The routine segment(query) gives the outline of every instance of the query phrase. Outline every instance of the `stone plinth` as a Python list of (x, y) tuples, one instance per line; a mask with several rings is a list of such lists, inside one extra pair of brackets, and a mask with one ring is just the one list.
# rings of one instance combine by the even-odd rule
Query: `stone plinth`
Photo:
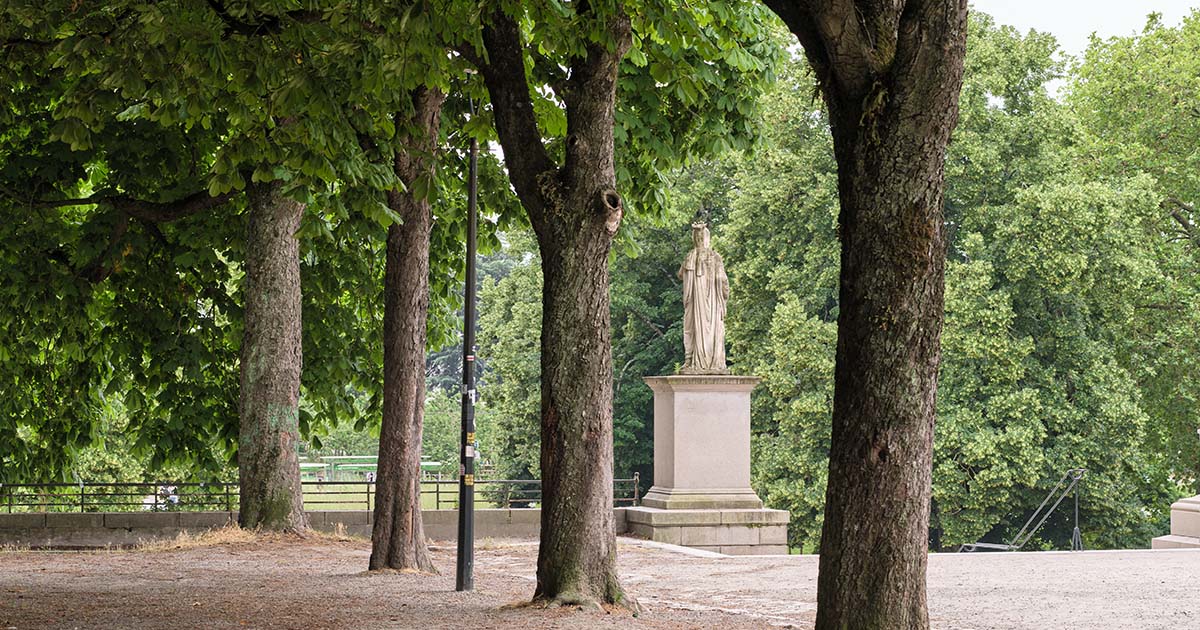
[(654, 483), (642, 500), (644, 506), (665, 509), (759, 509), (764, 505), (750, 485), (750, 393), (760, 380), (756, 377), (711, 375), (650, 376), (644, 379), (654, 392)]
[(629, 534), (655, 541), (707, 550), (729, 555), (785, 555), (789, 553), (787, 538), (788, 512), (781, 510), (761, 509), (663, 509), (644, 507), (626, 508), (627, 527)]
[(1171, 507), (1171, 535), (1155, 537), (1152, 541), (1152, 549), (1191, 548), (1200, 548), (1200, 495), (1176, 501)]
[(760, 379), (756, 377), (721, 375), (681, 375), (644, 378), (654, 392), (654, 482), (639, 506), (627, 509), (628, 533), (653, 540), (729, 554), (787, 554), (787, 511), (765, 509), (750, 483), (750, 394)]

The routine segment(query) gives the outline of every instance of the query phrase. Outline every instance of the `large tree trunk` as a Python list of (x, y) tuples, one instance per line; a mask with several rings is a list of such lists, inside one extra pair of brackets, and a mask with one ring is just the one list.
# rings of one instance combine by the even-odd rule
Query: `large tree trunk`
[[(624, 596), (615, 573), (616, 550), (613, 517), (613, 483), (612, 372), (609, 295), (608, 255), (611, 239), (603, 213), (595, 211), (603, 190), (576, 189), (565, 195), (576, 223), (570, 226), (543, 226), (538, 230), (543, 272), (543, 309), (541, 355), (541, 450), (542, 496), (541, 531), (535, 599), (560, 603), (621, 602)], [(620, 205), (613, 192), (608, 201)]]
[(822, 86), (829, 112), (839, 174), (841, 257), (840, 296), (832, 436), (818, 588), (817, 628), (927, 628), (926, 575), (935, 407), (943, 309), (943, 272), (946, 246), (943, 220), (944, 154), (957, 117), (966, 31), (966, 0), (910, 0), (901, 3), (839, 2), (819, 4), (766, 0), (799, 38)]
[(301, 337), (301, 292), (297, 232), (305, 205), (282, 195), (280, 183), (253, 184), (249, 190), (249, 223), (246, 245), (246, 276), (243, 288), (245, 322), (240, 361), (240, 429), (238, 459), (240, 487), (239, 522), (242, 527), (302, 532), (307, 529), (298, 462), (298, 405), (302, 360)]
[[(388, 227), (386, 251), (384, 333), (384, 393), (370, 569), (392, 569), (434, 572), (423, 530), (420, 494), (420, 475), (425, 387), (426, 324), (429, 301), (429, 262), (432, 215), (429, 199), (398, 191), (389, 193), (389, 205), (404, 221)], [(412, 129), (421, 136), (409, 138), (406, 153), (397, 153), (394, 164), (396, 175), (409, 185), (420, 176), (431, 177), (435, 162), (432, 156), (438, 137), (440, 111), (444, 96), (440, 92), (421, 89), (414, 93), (415, 112)]]
[[(544, 274), (541, 356), (542, 419), (541, 438), (542, 505), (536, 600), (553, 604), (627, 603), (615, 571), (616, 551), (612, 496), (612, 365), (610, 335), (608, 252), (622, 217), (622, 199), (615, 189), (614, 144), (614, 116), (619, 62), (631, 44), (630, 19), (619, 12), (599, 18), (611, 42), (586, 44), (583, 56), (574, 59), (562, 96), (566, 106), (567, 128), (563, 165), (556, 164), (544, 147), (529, 96), (519, 29), (513, 18), (496, 11), (485, 26), (482, 37), (489, 59), (475, 58), (488, 87), (509, 176), (537, 234)], [(580, 19), (596, 19), (587, 3), (579, 3)]]

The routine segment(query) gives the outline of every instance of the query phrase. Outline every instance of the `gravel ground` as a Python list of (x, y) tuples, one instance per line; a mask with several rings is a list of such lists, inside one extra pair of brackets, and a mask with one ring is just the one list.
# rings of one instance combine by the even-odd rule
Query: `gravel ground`
[[(541, 610), (521, 605), (533, 593), (536, 556), (535, 543), (484, 541), (477, 552), (476, 592), (454, 593), (453, 545), (437, 545), (433, 551), (440, 575), (364, 573), (370, 546), (363, 540), (255, 538), (240, 534), (229, 540), (207, 539), (126, 551), (72, 552), (9, 551), (0, 554), (0, 630), (43, 628), (117, 629), (236, 628), (292, 629), (459, 628), (649, 628), (653, 629), (811, 627), (815, 606), (817, 559), (813, 556), (728, 558), (623, 539), (619, 558), (622, 580), (644, 609), (637, 617), (622, 611)], [(932, 626), (959, 630), (1003, 628), (1192, 628), (1200, 626), (1200, 550), (1060, 553), (935, 554), (930, 560), (929, 593)]]

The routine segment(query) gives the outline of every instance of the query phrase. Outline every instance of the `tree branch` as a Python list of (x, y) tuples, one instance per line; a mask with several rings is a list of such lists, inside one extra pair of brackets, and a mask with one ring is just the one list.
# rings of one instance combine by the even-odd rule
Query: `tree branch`
[(207, 191), (199, 191), (176, 201), (163, 203), (149, 202), (126, 198), (118, 198), (113, 202), (112, 206), (131, 217), (154, 223), (170, 222), (191, 216), (215, 207), (223, 205), (241, 193), (241, 191), (231, 191), (214, 197), (209, 195)]
[(487, 55), (486, 61), (475, 55), (463, 55), (470, 61), (474, 62), (482, 75), (491, 99), (497, 133), (505, 155), (505, 163), (517, 194), (535, 222), (540, 221), (545, 204), (539, 181), (541, 175), (556, 170), (556, 165), (546, 151), (534, 112), (524, 65), (524, 53), (518, 26), (515, 20), (498, 9), (483, 27), (482, 37)]
[[(860, 100), (868, 94), (876, 76), (890, 65), (896, 39), (895, 23), (885, 24), (894, 15), (897, 19), (900, 12), (891, 10), (876, 12), (878, 16), (868, 19), (854, 0), (831, 0), (825, 3), (806, 0), (764, 0), (765, 4), (781, 18), (801, 43), (823, 87), (842, 97)], [(877, 22), (872, 32), (868, 31), (868, 22)], [(878, 41), (885, 36), (889, 41)]]
[(107, 246), (80, 269), (76, 271), (76, 275), (92, 284), (100, 283), (112, 274), (116, 267), (114, 259), (119, 256), (123, 258), (120, 245), (128, 230), (129, 222), (129, 216), (121, 216), (114, 224), (109, 237)]
[[(285, 17), (303, 23), (315, 23), (321, 21), (323, 16), (319, 11), (301, 10), (287, 12), (283, 16), (273, 15), (262, 16), (261, 21), (247, 22), (231, 15), (222, 0), (206, 0), (209, 6), (225, 25), (223, 39), (233, 33), (252, 37), (280, 33), (283, 29), (283, 22), (281, 18)], [(366, 28), (370, 23), (362, 22), (364, 29), (373, 32), (379, 32), (383, 31), (376, 25), (369, 25), (373, 28)]]
[(1196, 227), (1189, 217), (1184, 215), (1184, 211), (1189, 215), (1195, 215), (1195, 207), (1175, 197), (1168, 197), (1159, 205), (1169, 212), (1170, 216), (1179, 224), (1190, 240), (1196, 240)]
[(87, 205), (108, 205), (121, 212), (126, 216), (154, 223), (172, 222), (224, 204), (238, 195), (242, 191), (232, 191), (213, 197), (205, 191), (200, 191), (171, 202), (151, 202), (118, 195), (31, 202), (31, 206), (41, 208), (54, 208)]
[(645, 315), (636, 309), (631, 309), (631, 312), (639, 319), (649, 326), (657, 336), (661, 338), (665, 336), (665, 335), (661, 327), (655, 323)]
[(5, 39), (0, 41), (0, 49), (18, 46), (27, 46), (35, 48), (43, 48), (43, 49), (52, 47), (55, 43), (51, 41), (20, 39)]

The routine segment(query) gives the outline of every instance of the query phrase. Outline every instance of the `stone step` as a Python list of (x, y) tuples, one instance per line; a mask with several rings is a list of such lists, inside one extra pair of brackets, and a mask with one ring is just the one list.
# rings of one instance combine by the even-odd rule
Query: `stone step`
[(1152, 540), (1152, 549), (1200, 549), (1200, 538), (1196, 537), (1173, 535), (1158, 536)]

